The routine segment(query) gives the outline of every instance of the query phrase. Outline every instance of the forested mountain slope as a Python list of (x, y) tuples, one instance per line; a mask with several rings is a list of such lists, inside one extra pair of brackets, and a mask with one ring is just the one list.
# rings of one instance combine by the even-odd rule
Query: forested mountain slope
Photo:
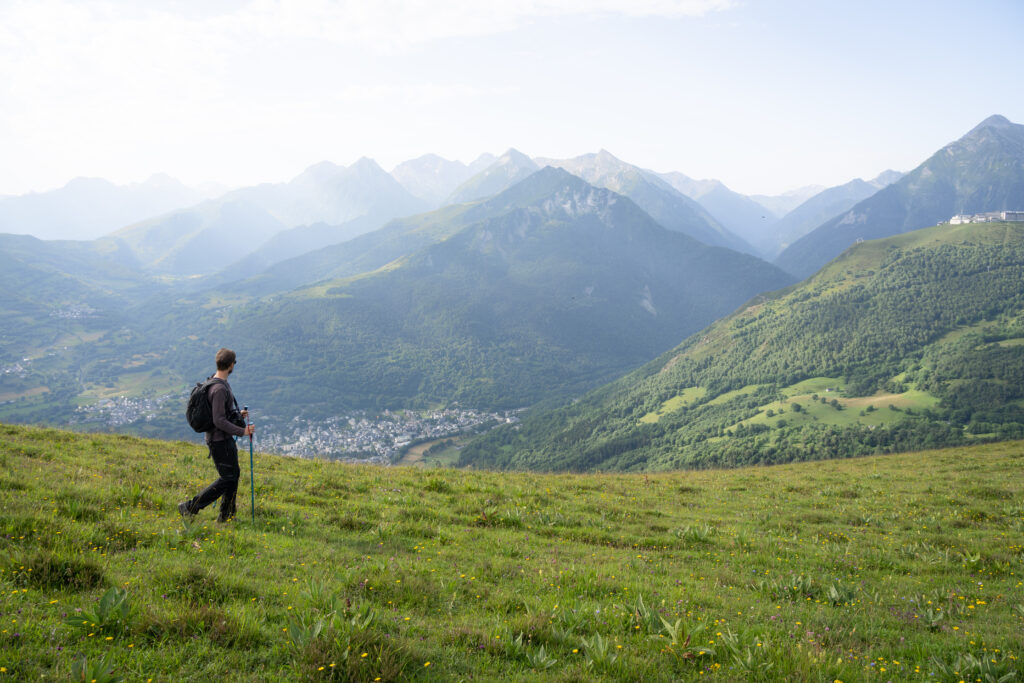
[(463, 449), (461, 464), (485, 467), (590, 470), (663, 469), (828, 458), (960, 443), (978, 439), (1020, 438), (1024, 428), (1024, 222), (940, 226), (854, 246), (805, 283), (754, 300), (642, 368), (558, 410), (534, 413), (518, 429), (499, 429)]
[(161, 289), (161, 285), (144, 274), (122, 265), (118, 252), (104, 252), (96, 242), (80, 241), (45, 241), (26, 235), (0, 234), (0, 363), (17, 361), (32, 350), (46, 347), (69, 335), (110, 329), (120, 324), (122, 312), (133, 303), (137, 303)]

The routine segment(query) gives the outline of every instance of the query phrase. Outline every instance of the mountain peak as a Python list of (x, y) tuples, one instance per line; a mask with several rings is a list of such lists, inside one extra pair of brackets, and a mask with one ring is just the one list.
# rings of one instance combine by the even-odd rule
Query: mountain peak
[(430, 163), (434, 164), (448, 162), (448, 160), (435, 153), (426, 153), (417, 158), (411, 161), (417, 162)]
[(985, 128), (1009, 128), (1015, 126), (1012, 122), (1002, 115), (992, 115), (985, 119), (971, 130), (968, 135), (972, 134)]
[(525, 206), (547, 200), (552, 196), (560, 192), (577, 190), (581, 191), (591, 186), (584, 180), (561, 168), (550, 166), (545, 167), (527, 175), (492, 197), (487, 203), (493, 206)]
[(887, 169), (873, 179), (866, 181), (871, 185), (879, 189), (883, 188), (897, 181), (905, 175), (904, 173), (890, 169)]
[(326, 181), (345, 168), (325, 160), (312, 165), (305, 169), (296, 179), (311, 180), (322, 182)]
[(553, 184), (557, 183), (573, 185), (577, 185), (586, 184), (584, 180), (562, 168), (548, 165), (538, 171), (530, 176), (524, 182), (530, 181), (539, 184)]
[(78, 191), (98, 191), (116, 187), (114, 183), (102, 178), (78, 176), (72, 179), (64, 187), (64, 189), (72, 189)]
[(489, 165), (495, 162), (496, 158), (493, 154), (485, 152), (480, 155), (468, 165), (471, 167), (477, 167), (481, 168)]
[(502, 164), (511, 163), (515, 163), (521, 165), (532, 165), (533, 163), (531, 159), (526, 155), (513, 148), (509, 148), (500, 158), (497, 162)]
[(553, 166), (545, 166), (509, 187), (501, 194), (539, 194), (552, 193), (570, 187), (581, 187), (588, 184), (584, 180), (561, 168)]
[(364, 156), (359, 159), (349, 167), (349, 170), (367, 172), (384, 173), (383, 170), (376, 161), (371, 158)]

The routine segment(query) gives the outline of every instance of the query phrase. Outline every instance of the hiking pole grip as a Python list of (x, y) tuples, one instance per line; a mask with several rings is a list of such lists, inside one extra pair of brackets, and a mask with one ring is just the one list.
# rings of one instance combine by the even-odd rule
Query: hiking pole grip
[[(253, 525), (255, 523), (255, 505), (254, 484), (253, 461), (253, 436), (250, 432), (249, 436), (250, 440), (250, 473), (251, 495), (251, 512)], [(248, 406), (246, 405), (242, 407), (246, 414), (246, 423), (248, 427), (251, 423), (248, 411)]]

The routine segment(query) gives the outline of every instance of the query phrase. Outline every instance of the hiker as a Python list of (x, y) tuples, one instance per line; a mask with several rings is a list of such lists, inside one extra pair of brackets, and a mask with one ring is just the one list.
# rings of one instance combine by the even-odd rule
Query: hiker
[(217, 499), (221, 499), (218, 522), (227, 522), (235, 516), (235, 502), (240, 472), (237, 449), (234, 438), (238, 436), (252, 436), (255, 430), (254, 425), (247, 425), (248, 410), (240, 411), (227, 381), (237, 362), (235, 351), (222, 347), (215, 356), (217, 371), (208, 381), (207, 394), (212, 414), (213, 427), (204, 434), (209, 453), (220, 477), (190, 500), (179, 503), (178, 510), (184, 518), (189, 519)]

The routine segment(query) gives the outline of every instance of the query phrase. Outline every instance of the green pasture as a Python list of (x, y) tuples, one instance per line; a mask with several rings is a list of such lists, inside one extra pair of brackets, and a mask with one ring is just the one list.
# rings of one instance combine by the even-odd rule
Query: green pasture
[(676, 411), (685, 406), (697, 403), (707, 395), (707, 389), (703, 387), (688, 387), (680, 394), (666, 401), (660, 406), (658, 410), (650, 412), (638, 421), (643, 424), (655, 423), (659, 421), (660, 417)]
[(251, 521), (246, 457), (237, 520), (217, 525), (213, 508), (184, 524), (175, 507), (214, 478), (205, 449), (196, 445), (0, 425), (0, 680), (247, 681), (1015, 681), (1022, 677), (1024, 603), (1024, 442), (762, 468), (646, 474), (554, 475), (347, 465), (256, 454), (256, 522)]
[(841, 392), (845, 390), (846, 386), (845, 382), (840, 378), (820, 377), (814, 377), (789, 386), (783, 389), (781, 393), (787, 397), (809, 396), (816, 393), (822, 395)]
[(772, 402), (759, 406), (757, 415), (742, 421), (737, 424), (764, 424), (771, 427), (790, 426), (800, 426), (812, 423), (841, 426), (863, 425), (876, 427), (894, 424), (904, 419), (908, 411), (918, 411), (936, 406), (939, 400), (928, 392), (909, 390), (899, 394), (880, 393), (874, 396), (845, 398), (832, 393), (790, 395), (787, 399)]
[(738, 397), (748, 395), (754, 393), (761, 385), (751, 384), (753, 385), (747, 385), (739, 389), (727, 392), (724, 393), (707, 402), (706, 405), (718, 405), (726, 403)]
[(85, 386), (83, 390), (76, 398), (76, 404), (83, 405), (92, 403), (98, 400), (121, 396), (136, 397), (161, 395), (176, 391), (181, 391), (187, 387), (177, 377), (153, 369), (138, 371), (130, 371), (122, 373), (113, 381), (111, 386), (99, 383), (92, 383)]

